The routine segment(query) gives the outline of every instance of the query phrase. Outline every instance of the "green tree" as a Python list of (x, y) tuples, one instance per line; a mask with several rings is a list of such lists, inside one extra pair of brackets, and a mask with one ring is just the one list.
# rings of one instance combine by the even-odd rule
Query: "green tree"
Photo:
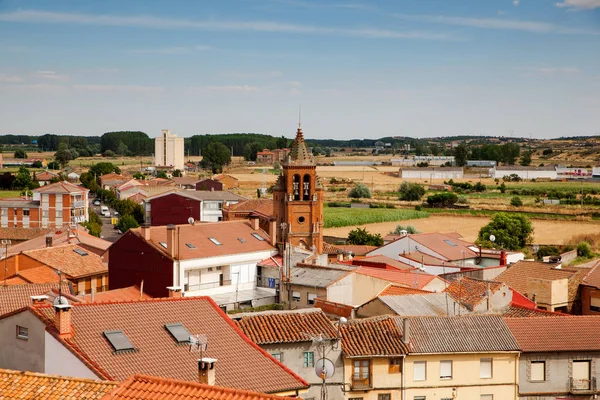
[(465, 166), (468, 158), (469, 152), (468, 148), (463, 144), (462, 143), (455, 147), (454, 152), (455, 162), (457, 166)]
[[(476, 243), (485, 247), (492, 247), (496, 246), (508, 250), (518, 250), (524, 247), (532, 241), (532, 236), (534, 229), (529, 219), (523, 215), (515, 213), (497, 213), (492, 216), (491, 222), (480, 229)], [(495, 241), (490, 241), (490, 235), (494, 235)]]
[(523, 205), (523, 203), (520, 197), (516, 196), (515, 196), (511, 198), (510, 205), (516, 207), (522, 207)]
[(398, 224), (400, 225), (397, 225), (394, 231), (390, 232), (390, 234), (400, 235), (403, 231), (405, 231), (409, 234), (416, 234), (420, 232), (415, 228), (416, 227), (409, 225), (405, 226)]
[(173, 177), (181, 177), (183, 176), (182, 172), (178, 169), (177, 169), (173, 171)]
[(35, 168), (43, 168), (43, 165), (42, 161), (38, 160), (36, 160), (32, 163), (32, 167)]
[(48, 169), (54, 170), (58, 170), (60, 169), (60, 165), (59, 163), (55, 161), (52, 161), (48, 163)]
[(506, 143), (500, 147), (501, 161), (507, 165), (514, 165), (519, 157), (520, 153), (520, 146), (516, 143)]
[(203, 155), (202, 164), (203, 168), (211, 168), (214, 174), (221, 171), (223, 166), (228, 165), (231, 161), (231, 153), (229, 148), (223, 144), (218, 142), (209, 143), (203, 151)]
[(532, 159), (532, 152), (530, 151), (526, 151), (528, 152), (524, 152), (521, 156), (520, 163), (522, 166), (527, 166), (531, 165)]
[(132, 228), (136, 228), (140, 226), (139, 225), (135, 218), (131, 215), (124, 215), (119, 218), (119, 219), (116, 226), (120, 231), (124, 233), (128, 230)]
[(68, 149), (65, 143), (60, 143), (57, 151), (54, 156), (55, 159), (61, 166), (63, 168), (67, 165), (69, 161), (73, 159), (72, 156), (73, 156), (72, 152)]
[(589, 258), (593, 257), (593, 253), (591, 247), (589, 243), (584, 241), (585, 242), (580, 242), (577, 246), (577, 253), (578, 257)]
[(14, 158), (17, 159), (26, 159), (27, 157), (27, 153), (22, 149), (17, 149), (14, 153)]
[(112, 151), (114, 150), (107, 149), (109, 150), (105, 150), (102, 154), (103, 157), (114, 157), (116, 156), (116, 152)]
[(157, 178), (168, 179), (168, 176), (166, 172), (161, 170), (162, 171), (158, 171), (156, 175)]
[(499, 187), (500, 192), (503, 194), (506, 192), (506, 186), (504, 182), (502, 182), (502, 183)]
[(424, 186), (417, 183), (412, 183), (405, 181), (400, 185), (399, 189), (400, 195), (398, 199), (408, 201), (415, 201), (420, 200), (425, 193), (425, 189)]
[(381, 234), (371, 234), (363, 228), (357, 228), (349, 232), (348, 237), (348, 243), (351, 244), (358, 245), (381, 246), (383, 245), (383, 239)]
[(277, 148), (280, 149), (286, 148), (289, 147), (290, 140), (286, 138), (283, 136), (279, 137), (281, 138), (277, 138), (276, 143)]
[(434, 143), (430, 143), (432, 144), (429, 144), (429, 147), (431, 155), (436, 156), (438, 156), (440, 152), (440, 149), (438, 145)]
[(369, 188), (365, 185), (361, 183), (357, 183), (350, 191), (348, 195), (349, 197), (354, 198), (371, 198), (371, 192)]
[(244, 159), (247, 161), (256, 161), (258, 152), (263, 150), (263, 146), (259, 143), (257, 142), (253, 142), (245, 145), (243, 152)]
[(120, 170), (117, 166), (110, 162), (100, 162), (95, 164), (90, 168), (89, 172), (93, 174), (93, 175), (97, 177), (114, 172), (115, 173), (120, 174)]
[(440, 192), (442, 193), (437, 193), (433, 195), (428, 196), (427, 201), (428, 205), (432, 207), (449, 207), (457, 203), (459, 199), (455, 193), (449, 192)]
[(29, 169), (23, 166), (21, 166), (18, 171), (16, 175), (15, 179), (12, 184), (12, 188), (17, 190), (30, 189), (34, 188), (34, 183), (31, 176)]
[(146, 176), (142, 173), (138, 171), (139, 172), (136, 172), (133, 176), (134, 179), (139, 180), (145, 180)]

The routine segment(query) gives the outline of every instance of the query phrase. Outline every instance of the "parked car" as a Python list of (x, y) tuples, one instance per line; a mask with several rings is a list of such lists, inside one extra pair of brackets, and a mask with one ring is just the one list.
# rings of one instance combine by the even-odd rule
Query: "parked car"
[(113, 216), (117, 217), (118, 215), (119, 217), (119, 212), (118, 211), (114, 211)]
[(93, 205), (95, 206), (99, 206), (101, 205), (101, 201), (98, 199), (97, 199), (93, 201)]
[(101, 215), (105, 217), (110, 217), (110, 212), (107, 206), (102, 206), (101, 209)]

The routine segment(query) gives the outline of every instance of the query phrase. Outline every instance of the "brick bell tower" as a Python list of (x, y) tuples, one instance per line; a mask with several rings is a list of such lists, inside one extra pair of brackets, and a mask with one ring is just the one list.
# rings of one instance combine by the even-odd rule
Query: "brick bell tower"
[(297, 247), (313, 250), (318, 254), (322, 254), (323, 244), (323, 187), (316, 174), (316, 165), (312, 156), (307, 149), (300, 123), (288, 159), (283, 164), (283, 172), (279, 177), (273, 191), (274, 211), (278, 229), (277, 236), (279, 244), (287, 242)]

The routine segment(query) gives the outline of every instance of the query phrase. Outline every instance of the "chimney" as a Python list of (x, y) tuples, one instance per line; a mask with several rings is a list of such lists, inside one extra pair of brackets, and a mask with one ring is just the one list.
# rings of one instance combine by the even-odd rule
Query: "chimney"
[(167, 251), (170, 256), (174, 258), (177, 258), (176, 244), (176, 226), (172, 224), (170, 224), (166, 226), (167, 240)]
[(271, 241), (270, 242), (272, 246), (276, 246), (277, 240), (277, 224), (275, 219), (272, 219), (269, 223), (269, 233)]
[(502, 250), (500, 254), (500, 266), (506, 266), (507, 264), (507, 258), (506, 251)]
[(167, 287), (168, 291), (168, 297), (171, 298), (182, 298), (182, 288), (178, 286), (169, 286)]
[(46, 237), (46, 247), (52, 247), (53, 243), (53, 236), (51, 234), (47, 234)]
[(255, 216), (251, 216), (250, 220), (252, 229), (254, 230), (258, 230), (259, 228), (259, 217)]
[(68, 304), (59, 304), (54, 306), (55, 311), (54, 322), (55, 327), (59, 330), (59, 336), (64, 339), (70, 338), (72, 337), (71, 318), (71, 311), (72, 305)]
[(337, 261), (343, 261), (344, 258), (344, 254), (342, 253), (338, 253), (337, 256)]
[(144, 240), (149, 241), (150, 239), (150, 224), (148, 223), (143, 223), (141, 226), (141, 232), (144, 239)]
[(217, 359), (204, 357), (198, 360), (198, 377), (199, 383), (214, 386), (215, 382), (216, 375), (215, 366)]
[(408, 318), (404, 318), (403, 321), (403, 329), (402, 342), (405, 344), (409, 344), (410, 342), (410, 321)]
[(36, 305), (44, 304), (44, 303), (49, 297), (45, 295), (37, 295), (35, 296), (30, 296), (31, 299), (33, 304)]

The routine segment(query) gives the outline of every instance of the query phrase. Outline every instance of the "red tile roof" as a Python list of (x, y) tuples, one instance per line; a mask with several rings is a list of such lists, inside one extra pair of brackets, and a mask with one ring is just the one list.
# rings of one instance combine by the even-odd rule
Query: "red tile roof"
[[(216, 371), (216, 385), (266, 392), (279, 392), (304, 388), (309, 384), (270, 356), (241, 332), (230, 318), (209, 297), (188, 297), (190, 298), (144, 300), (138, 301), (77, 303), (70, 309), (74, 334), (72, 338), (60, 339), (53, 323), (54, 308), (48, 305), (29, 309), (46, 324), (48, 332), (53, 335), (100, 377), (105, 379), (122, 380), (135, 373), (141, 373), (169, 378), (191, 381), (197, 381), (197, 360), (200, 354), (190, 351), (187, 345), (178, 345), (163, 325), (170, 323), (181, 323), (192, 334), (207, 334), (209, 343), (203, 357), (217, 358)], [(122, 330), (136, 350), (116, 355), (110, 344), (103, 336), (103, 332), (108, 330)]]
[[(45, 295), (53, 288), (58, 288), (58, 283), (53, 284), (29, 284), (5, 286), (0, 286), (0, 316), (2, 316), (27, 307), (31, 305), (32, 301), (30, 296)], [(65, 293), (73, 294), (70, 284), (64, 283), (63, 282), (62, 289)], [(58, 276), (56, 276), (56, 281), (58, 282)]]
[(363, 266), (378, 268), (382, 268), (404, 270), (416, 270), (415, 268), (407, 264), (384, 255), (371, 255), (373, 256), (360, 257), (362, 258), (352, 260), (352, 265)]
[(485, 281), (468, 277), (462, 277), (452, 282), (445, 290), (453, 299), (469, 309), (469, 310), (473, 311), (476, 306), (486, 299), (488, 295), (487, 292), (489, 288), (490, 295), (502, 288), (503, 284), (498, 282)]
[[(3, 239), (16, 240), (23, 241), (32, 239), (41, 236), (45, 235), (54, 231), (54, 229), (50, 228), (32, 228), (14, 227), (9, 228), (0, 228), (0, 238)], [(2, 253), (5, 251), (2, 249)], [(9, 250), (10, 253), (10, 247)]]
[[(261, 229), (253, 230), (250, 223), (244, 220), (221, 222), (178, 225), (175, 231), (179, 231), (180, 253), (180, 259), (185, 260), (253, 252), (270, 251), (277, 250), (270, 244), (268, 234)], [(150, 239), (148, 243), (168, 256), (167, 249), (159, 243), (167, 243), (167, 226), (155, 226), (150, 228)], [(140, 227), (128, 231), (144, 240)], [(215, 238), (221, 245), (214, 244), (209, 238)], [(252, 235), (257, 234), (265, 240), (260, 240)], [(187, 243), (192, 244), (195, 248), (187, 247)]]
[(600, 289), (600, 262), (599, 262), (591, 268), (584, 278), (582, 282), (582, 284), (595, 287)]
[(552, 352), (575, 351), (600, 351), (600, 316), (559, 316), (546, 318), (506, 318), (505, 322), (518, 342), (520, 349), (524, 352)]
[(355, 256), (364, 256), (369, 252), (377, 248), (378, 248), (378, 246), (356, 245), (336, 245), (338, 248), (345, 252), (349, 252), (353, 254)]
[(379, 293), (378, 296), (388, 296), (401, 295), (424, 294), (428, 294), (432, 292), (423, 290), (412, 288), (390, 284)]
[(250, 199), (241, 201), (235, 204), (230, 204), (227, 208), (228, 210), (239, 213), (248, 212), (248, 213), (257, 212), (264, 215), (269, 216), (274, 216), (274, 201), (271, 199)]
[(23, 278), (28, 283), (52, 283), (57, 282), (58, 278), (56, 271), (46, 266), (39, 266), (41, 267), (32, 268), (24, 270), (17, 271), (17, 276)]
[(26, 284), (31, 283), (18, 276), (14, 276), (16, 277), (8, 278), (7, 279), (2, 281), (3, 284), (8, 285), (17, 285)]
[(424, 272), (411, 272), (399, 270), (392, 270), (367, 267), (361, 267), (352, 272), (359, 274), (368, 276), (410, 287), (421, 289), (427, 285), (435, 279), (442, 279), (434, 275), (428, 274)]
[(273, 311), (261, 313), (254, 313), (246, 314), (239, 319), (234, 315), (238, 327), (251, 339), (258, 344), (286, 343), (307, 342), (311, 341), (311, 335), (323, 335), (324, 338), (332, 339), (337, 337), (337, 331), (323, 312), (319, 309), (306, 309), (308, 310), (286, 311)]
[(181, 400), (288, 400), (292, 398), (230, 388), (176, 380), (136, 374), (121, 383), (107, 395), (102, 400), (154, 400), (158, 399)]
[(444, 260), (430, 255), (422, 252), (418, 252), (405, 253), (398, 255), (419, 263), (423, 263), (425, 265), (440, 266), (455, 267), (459, 266), (454, 263), (450, 262)]
[[(100, 256), (72, 243), (71, 245), (55, 246), (36, 250), (32, 250), (23, 252), (27, 256), (40, 262), (56, 270), (60, 270), (65, 274), (75, 279), (83, 277), (108, 273), (108, 267), (104, 264)], [(75, 251), (83, 252), (88, 255), (81, 255)]]
[(40, 399), (49, 400), (82, 399), (90, 400), (103, 399), (106, 394), (116, 387), (117, 382), (103, 381), (87, 379), (66, 377), (29, 372), (0, 369), (0, 399), (28, 399), (35, 400)]
[(407, 346), (402, 341), (402, 334), (401, 319), (390, 316), (381, 316), (365, 319), (359, 319), (351, 320), (341, 328), (342, 339), (341, 340), (343, 353), (347, 357), (378, 356), (395, 356), (407, 354), (408, 350)]
[(87, 294), (82, 298), (87, 302), (96, 301), (94, 302), (114, 301), (112, 302), (119, 301), (144, 300), (153, 298), (151, 296), (141, 291), (139, 286), (132, 286), (128, 287), (101, 292), (95, 293), (94, 296), (94, 301), (91, 294)]
[(505, 309), (501, 310), (501, 315), (505, 317), (547, 317), (566, 316), (569, 314), (563, 314), (561, 313), (548, 311), (535, 308), (525, 307), (513, 304)]
[(42, 186), (39, 188), (33, 190), (33, 192), (38, 193), (76, 193), (89, 192), (89, 190), (81, 186), (75, 185), (65, 181), (59, 182)]

